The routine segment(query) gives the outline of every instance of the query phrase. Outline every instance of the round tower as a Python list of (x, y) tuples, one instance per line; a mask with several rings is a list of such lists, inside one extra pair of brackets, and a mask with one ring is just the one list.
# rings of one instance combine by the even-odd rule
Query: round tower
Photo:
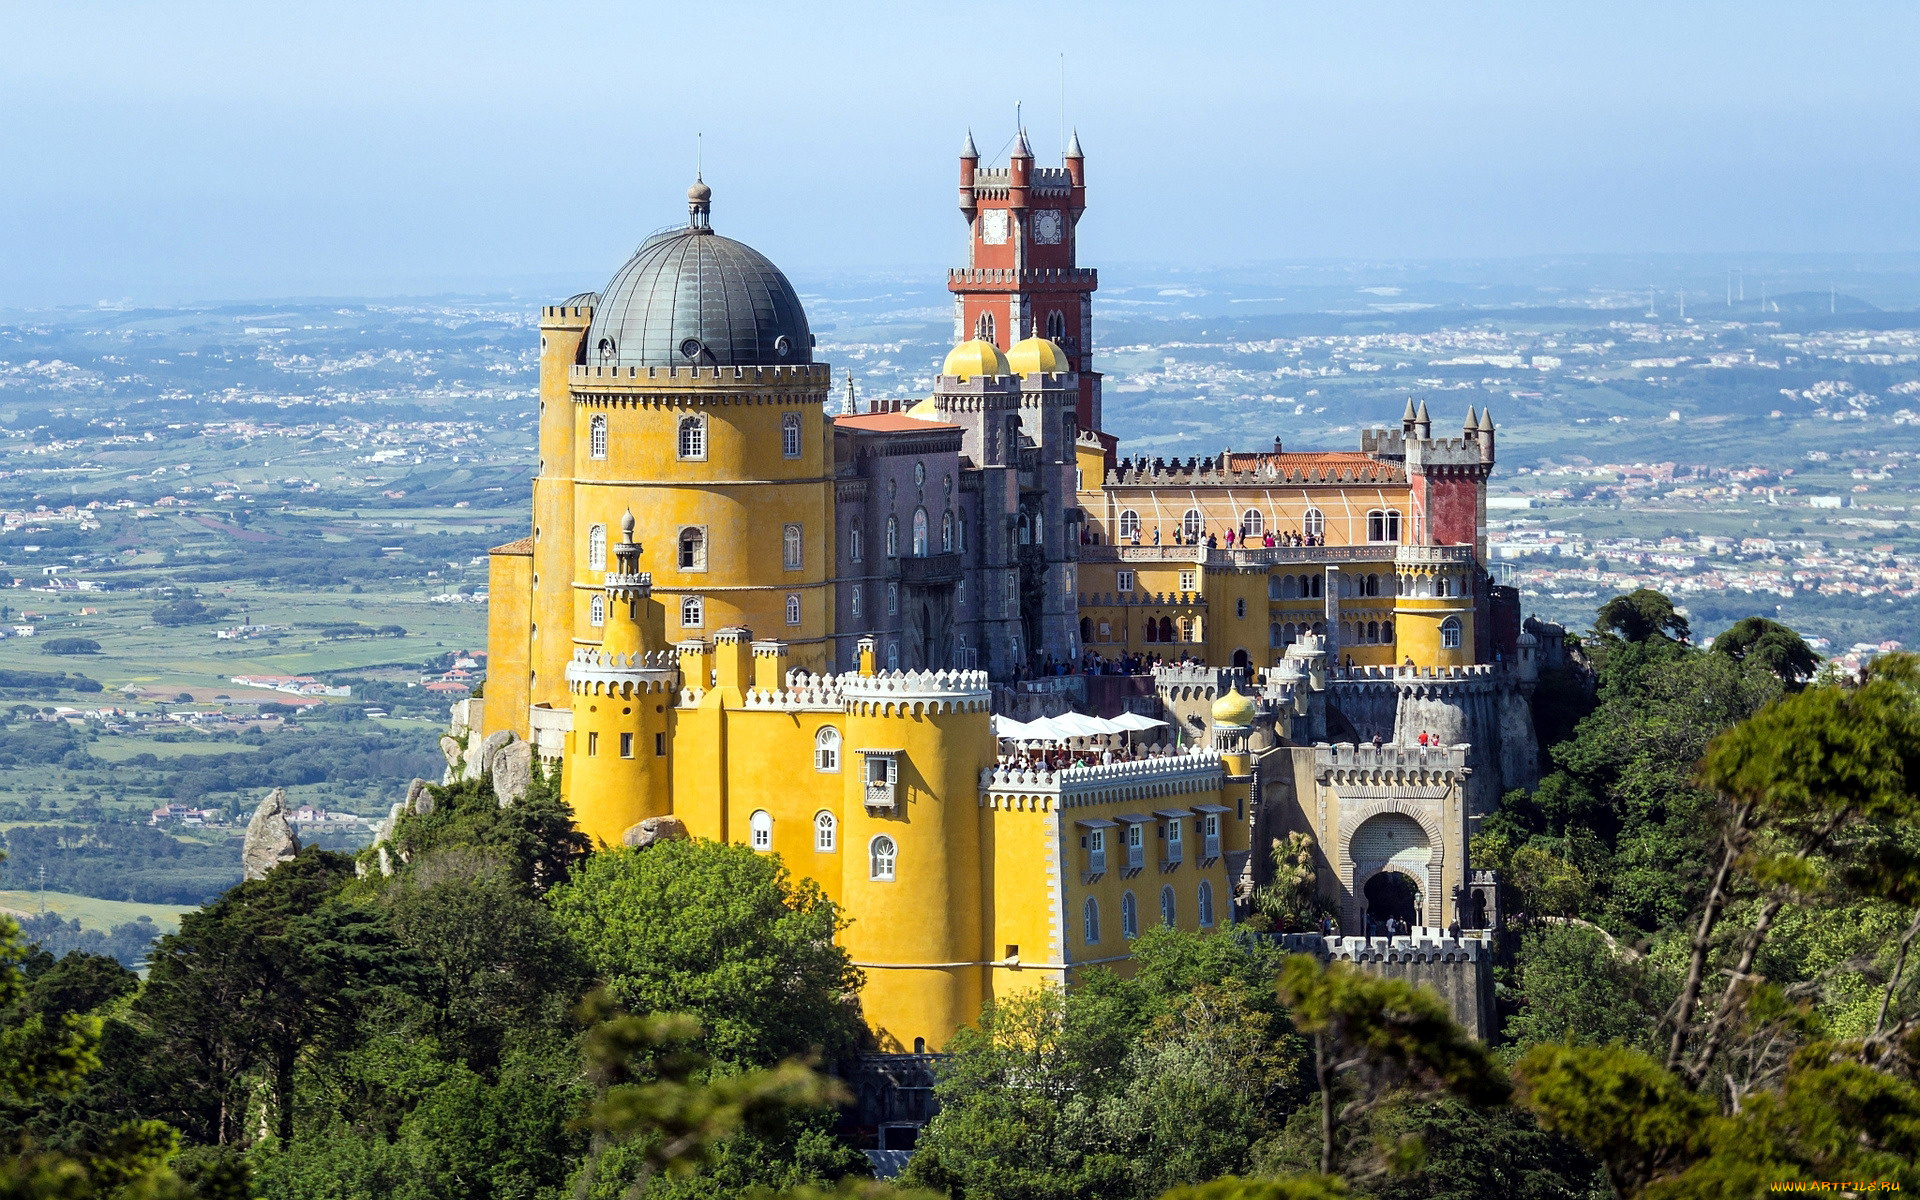
[(984, 941), (983, 916), (985, 909), (979, 778), (994, 756), (987, 675), (980, 671), (857, 673), (840, 677), (847, 702), (842, 904), (862, 916), (842, 934), (842, 943), (867, 976), (861, 1003), (885, 1050), (910, 1050), (919, 1038), (936, 1050), (958, 1029), (974, 1020), (988, 994), (987, 963), (999, 956)]
[(651, 575), (639, 570), (641, 546), (635, 539), (635, 519), (630, 510), (621, 519), (621, 541), (614, 546), (614, 568), (606, 573), (602, 590), (604, 640), (600, 647), (580, 647), (565, 669), (574, 721), (562, 788), (575, 810), (576, 825), (595, 842), (618, 846), (625, 831), (644, 819), (671, 811), (669, 714), (679, 682), (677, 655), (658, 646), (648, 627)]
[(602, 291), (569, 382), (573, 424), (573, 570), (565, 582), (575, 644), (601, 641), (592, 620), (610, 521), (625, 508), (639, 515), (638, 537), (656, 549), (652, 619), (662, 644), (737, 626), (778, 632), (799, 667), (825, 669), (832, 623), (829, 579), (834, 550), (831, 429), (825, 411), (831, 369), (813, 359), (813, 338), (797, 294), (780, 269), (750, 247), (715, 233), (710, 220), (711, 189), (699, 182), (689, 192), (688, 224), (648, 239)]
[(1394, 607), (1396, 665), (1405, 670), (1409, 662), (1417, 669), (1469, 665), (1475, 661), (1475, 617), (1470, 547), (1401, 546), (1396, 552), (1397, 591)]

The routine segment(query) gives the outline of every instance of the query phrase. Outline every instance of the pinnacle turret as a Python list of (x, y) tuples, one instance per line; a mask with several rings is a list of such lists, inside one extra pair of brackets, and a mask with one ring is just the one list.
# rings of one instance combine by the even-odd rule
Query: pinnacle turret
[(1009, 157), (1031, 159), (1033, 156), (1023, 127), (1018, 132), (1015, 144)]
[(977, 160), (980, 156), (969, 127), (967, 131), (961, 154), (961, 158)]
[(1477, 431), (1478, 425), (1475, 406), (1470, 405), (1464, 422), (1464, 431), (1471, 433)]
[(1067, 159), (1083, 159), (1084, 155), (1078, 138), (1077, 129), (1072, 132), (1071, 139), (1063, 157)]

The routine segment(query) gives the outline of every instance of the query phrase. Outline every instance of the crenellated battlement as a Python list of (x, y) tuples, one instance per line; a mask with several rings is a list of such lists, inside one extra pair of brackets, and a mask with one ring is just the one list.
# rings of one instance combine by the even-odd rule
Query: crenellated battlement
[(987, 672), (980, 670), (937, 670), (933, 671), (895, 671), (866, 675), (847, 673), (835, 677), (839, 689), (847, 698), (849, 710), (871, 716), (916, 715), (925, 713), (990, 712), (991, 694)]
[(609, 653), (593, 647), (577, 648), (566, 667), (566, 678), (570, 691), (576, 695), (632, 694), (639, 692), (672, 691), (680, 687), (679, 658), (674, 651), (635, 652), (630, 654)]
[(982, 806), (1007, 807), (1007, 799), (1021, 797), (1051, 797), (1063, 808), (1122, 801), (1143, 802), (1177, 795), (1217, 791), (1224, 783), (1225, 771), (1220, 754), (1209, 749), (1190, 753), (1174, 753), (1120, 762), (1079, 765), (1053, 770), (1017, 759), (1003, 758), (981, 772)]
[(828, 388), (832, 381), (831, 366), (823, 363), (747, 366), (647, 366), (573, 365), (569, 372), (570, 383), (578, 390), (617, 390), (625, 388), (670, 385), (675, 387), (696, 390), (743, 387)]
[(1056, 285), (1078, 290), (1090, 284), (1097, 286), (1097, 269), (1075, 267), (1071, 268), (957, 268), (949, 269), (949, 286), (983, 286), (999, 289), (1011, 286), (1022, 288)]
[(1347, 454), (1340, 456), (1306, 453), (1296, 455), (1262, 455), (1258, 464), (1249, 469), (1235, 469), (1224, 456), (1198, 457), (1181, 460), (1133, 458), (1120, 460), (1106, 475), (1107, 487), (1253, 487), (1280, 484), (1390, 484), (1406, 482), (1406, 471), (1396, 462)]
[(1450, 746), (1429, 746), (1390, 744), (1378, 746), (1348, 743), (1319, 743), (1314, 748), (1316, 778), (1322, 783), (1343, 784), (1392, 784), (1418, 786), (1430, 785), (1448, 778), (1464, 778), (1471, 772), (1466, 764), (1472, 747), (1464, 743)]
[(592, 306), (551, 305), (541, 308), (541, 323), (543, 327), (584, 328), (590, 324), (594, 310)]
[(1291, 953), (1311, 954), (1325, 961), (1340, 961), (1358, 964), (1402, 962), (1418, 963), (1491, 961), (1493, 953), (1491, 941), (1485, 936), (1450, 937), (1434, 929), (1419, 927), (1409, 934), (1390, 937), (1330, 936), (1312, 933), (1292, 933), (1279, 935), (1282, 945)]

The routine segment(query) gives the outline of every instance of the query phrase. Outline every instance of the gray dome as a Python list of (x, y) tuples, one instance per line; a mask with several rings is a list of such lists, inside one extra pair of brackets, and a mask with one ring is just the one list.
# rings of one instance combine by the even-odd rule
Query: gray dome
[(692, 197), (695, 216), (690, 226), (650, 237), (602, 290), (584, 346), (586, 364), (641, 367), (786, 365), (812, 362), (812, 341), (806, 316), (791, 283), (771, 261), (743, 243), (715, 234), (705, 223), (705, 197)]

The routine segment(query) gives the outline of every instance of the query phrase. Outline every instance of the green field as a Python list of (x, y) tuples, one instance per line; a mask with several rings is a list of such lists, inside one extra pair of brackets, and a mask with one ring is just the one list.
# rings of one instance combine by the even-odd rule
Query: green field
[(195, 910), (191, 907), (161, 904), (145, 904), (101, 899), (58, 892), (0, 890), (0, 909), (23, 915), (40, 912), (43, 898), (46, 911), (77, 921), (86, 928), (104, 931), (146, 916), (165, 932), (177, 931), (181, 915)]

